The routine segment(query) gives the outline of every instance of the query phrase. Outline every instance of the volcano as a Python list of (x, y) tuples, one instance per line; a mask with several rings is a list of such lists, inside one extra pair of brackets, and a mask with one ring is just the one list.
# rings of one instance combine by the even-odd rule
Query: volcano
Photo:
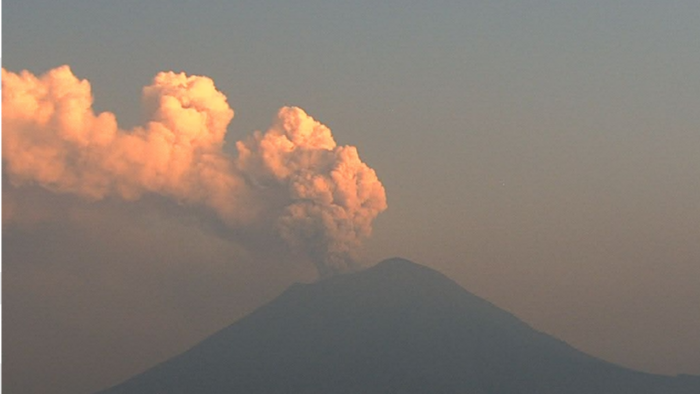
[(315, 283), (293, 285), (273, 301), (201, 342), (189, 350), (99, 394), (195, 393), (202, 394), (243, 393), (317, 393), (321, 394), (368, 393), (463, 393), (524, 394), (528, 393), (605, 394), (696, 394), (700, 393), (700, 376), (669, 377), (630, 370), (585, 354), (557, 339), (535, 330), (511, 314), (472, 294), (438, 272), (403, 259), (386, 260), (367, 270), (328, 278)]

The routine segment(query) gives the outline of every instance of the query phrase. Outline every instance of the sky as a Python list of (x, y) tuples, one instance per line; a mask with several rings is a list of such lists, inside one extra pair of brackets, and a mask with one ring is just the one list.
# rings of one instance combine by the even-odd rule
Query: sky
[[(472, 292), (509, 311), (533, 326), (599, 358), (647, 372), (700, 374), (700, 154), (700, 40), (700, 5), (693, 1), (642, 1), (336, 2), (129, 1), (109, 2), (5, 0), (2, 5), (3, 129), (3, 387), (10, 393), (88, 393), (115, 384), (184, 350), (275, 297), (292, 283), (368, 266), (397, 255), (441, 271)], [(17, 134), (8, 107), (26, 108), (21, 101), (6, 101), (9, 81), (26, 69), (24, 80), (71, 87), (89, 115), (30, 128), (33, 138)], [(188, 137), (162, 100), (166, 96), (203, 105), (206, 138), (188, 139), (190, 164), (175, 181), (130, 176), (159, 157), (147, 131), (164, 130)], [(54, 141), (73, 177), (55, 177), (30, 158), (45, 141)], [(106, 113), (94, 130), (113, 130), (115, 143), (77, 143), (70, 124)], [(329, 203), (323, 192), (327, 186), (348, 192)], [(125, 146), (138, 146), (143, 155), (133, 159)], [(364, 179), (351, 189), (342, 187), (347, 179)], [(288, 143), (294, 141), (289, 151), (265, 151)], [(199, 88), (181, 89), (183, 78)], [(38, 110), (20, 115), (37, 118)]]

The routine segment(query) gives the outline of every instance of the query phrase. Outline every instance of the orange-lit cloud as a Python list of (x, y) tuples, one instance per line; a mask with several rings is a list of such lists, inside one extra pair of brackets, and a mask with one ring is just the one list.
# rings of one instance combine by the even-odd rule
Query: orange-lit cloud
[(143, 91), (143, 104), (150, 119), (145, 125), (129, 130), (119, 130), (115, 116), (108, 112), (97, 114), (93, 111), (90, 84), (75, 77), (66, 65), (38, 77), (26, 71), (15, 73), (2, 70), (3, 169), (15, 188), (34, 183), (56, 193), (71, 193), (94, 201), (113, 195), (129, 201), (148, 193), (162, 195), (186, 204), (204, 205), (215, 211), (228, 226), (261, 226), (277, 232), (290, 246), (312, 258), (323, 276), (344, 269), (353, 261), (353, 252), (364, 238), (370, 235), (372, 220), (387, 207), (384, 189), (373, 170), (360, 160), (355, 146), (337, 146), (329, 129), (296, 107), (281, 107), (274, 123), (266, 133), (256, 132), (246, 140), (235, 143), (239, 154), (231, 157), (222, 151), (227, 126), (235, 115), (226, 98), (208, 77), (162, 72)]

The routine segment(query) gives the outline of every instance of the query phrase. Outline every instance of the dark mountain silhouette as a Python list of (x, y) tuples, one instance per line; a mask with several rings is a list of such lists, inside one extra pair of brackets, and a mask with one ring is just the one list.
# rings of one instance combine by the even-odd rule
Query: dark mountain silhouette
[(102, 393), (107, 394), (199, 393), (318, 393), (328, 394), (357, 393), (483, 393), (646, 394), (700, 394), (700, 376), (669, 377), (633, 371), (587, 355), (552, 337), (536, 331), (512, 315), (471, 294), (438, 272), (402, 259), (390, 259), (364, 271), (330, 278), (313, 284), (295, 284), (270, 303), (205, 340), (188, 351)]

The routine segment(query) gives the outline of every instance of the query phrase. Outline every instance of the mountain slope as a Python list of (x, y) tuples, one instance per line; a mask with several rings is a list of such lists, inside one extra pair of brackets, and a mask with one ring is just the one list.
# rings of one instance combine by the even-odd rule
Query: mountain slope
[(402, 259), (390, 259), (362, 272), (334, 277), (313, 284), (292, 286), (275, 300), (202, 342), (190, 350), (101, 394), (172, 393), (446, 393), (616, 393), (659, 393), (700, 394), (700, 380), (694, 377), (672, 378), (632, 371), (586, 355), (558, 340), (534, 330), (512, 315), (469, 293), (440, 273)]

